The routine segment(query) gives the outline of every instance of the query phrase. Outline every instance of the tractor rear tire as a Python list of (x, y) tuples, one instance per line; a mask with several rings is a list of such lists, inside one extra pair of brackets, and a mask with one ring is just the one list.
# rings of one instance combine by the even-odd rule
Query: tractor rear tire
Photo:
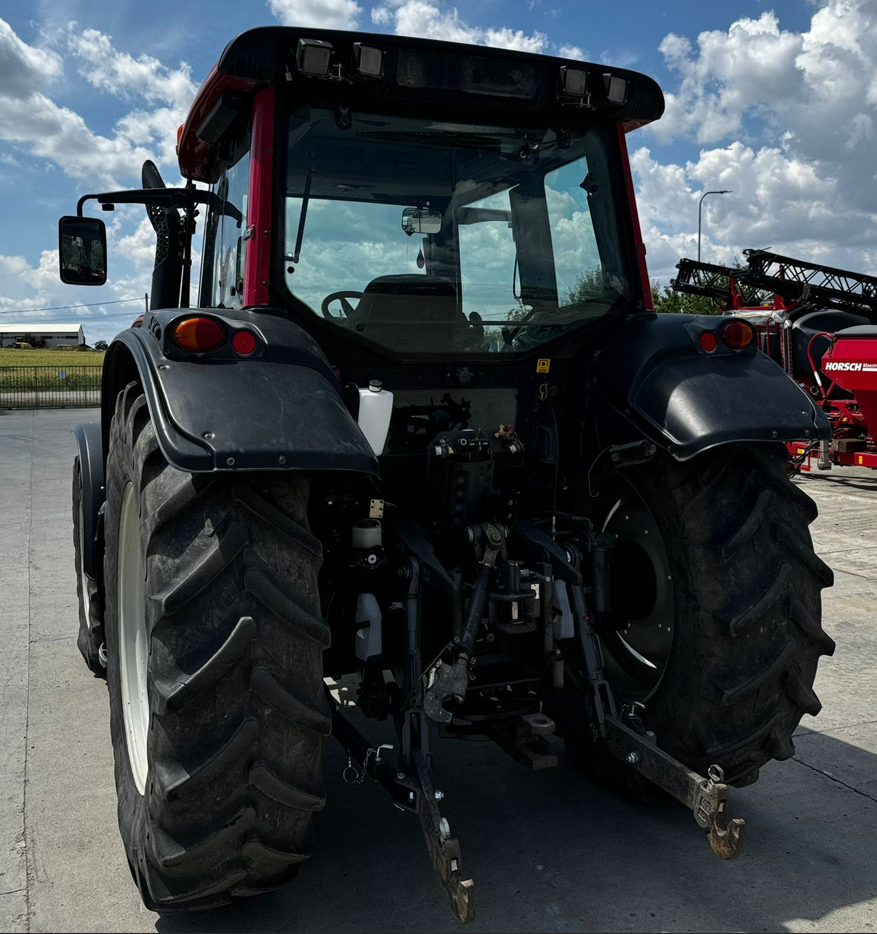
[[(683, 464), (665, 456), (649, 464), (621, 472), (604, 503), (596, 525), (619, 534), (613, 563), (613, 594), (628, 593), (631, 620), (602, 637), (610, 683), (626, 699), (643, 701), (642, 722), (655, 733), (660, 747), (702, 775), (718, 764), (729, 783), (742, 787), (756, 781), (759, 768), (772, 759), (785, 760), (794, 754), (792, 736), (804, 713), (815, 716), (822, 707), (812, 688), (820, 655), (832, 655), (835, 643), (821, 628), (821, 590), (834, 582), (832, 572), (814, 553), (808, 526), (818, 515), (814, 502), (787, 477), (787, 453), (778, 445), (723, 445)], [(634, 640), (637, 631), (643, 644), (660, 648), (652, 672), (622, 640)], [(624, 526), (638, 524), (639, 540), (633, 529), (626, 543)], [(653, 592), (658, 611), (643, 605)], [(651, 625), (651, 636), (635, 626)], [(639, 684), (639, 697), (630, 687)]]
[(101, 620), (98, 587), (96, 581), (84, 573), (82, 569), (84, 542), (82, 530), (84, 525), (84, 518), (82, 510), (82, 482), (80, 460), (78, 455), (74, 462), (72, 490), (74, 558), (77, 587), (79, 628), (77, 646), (91, 672), (101, 678), (106, 678), (106, 668), (101, 661), (100, 650), (104, 642), (103, 624)]
[(313, 813), (323, 807), (322, 744), (331, 724), (322, 675), (322, 652), (330, 644), (329, 628), (320, 615), (317, 581), (322, 549), (307, 525), (308, 479), (297, 473), (188, 474), (169, 465), (160, 451), (141, 387), (133, 382), (119, 395), (111, 429), (107, 473), (106, 550), (105, 560), (108, 673), (119, 824), (131, 871), (147, 908), (157, 911), (208, 909), (291, 882), (311, 852)]

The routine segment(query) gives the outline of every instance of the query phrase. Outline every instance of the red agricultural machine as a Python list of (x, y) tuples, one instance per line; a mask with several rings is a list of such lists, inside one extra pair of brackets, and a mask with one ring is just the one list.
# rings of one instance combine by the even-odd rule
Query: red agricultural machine
[(788, 445), (795, 469), (809, 472), (813, 459), (821, 470), (836, 465), (877, 467), (877, 278), (782, 256), (763, 250), (746, 250), (748, 267), (734, 268), (683, 259), (677, 266), (679, 273), (671, 284), (676, 291), (708, 297), (722, 306), (729, 315), (748, 318), (758, 332), (760, 350), (776, 361), (814, 400), (830, 419), (833, 437), (825, 441), (808, 440)]

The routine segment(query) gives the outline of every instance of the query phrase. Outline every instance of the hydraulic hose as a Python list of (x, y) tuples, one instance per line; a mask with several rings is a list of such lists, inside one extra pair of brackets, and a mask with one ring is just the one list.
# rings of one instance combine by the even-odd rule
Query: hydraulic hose
[(419, 562), (412, 556), (409, 560), (409, 583), (406, 610), (407, 651), (408, 682), (405, 688), (409, 691), (413, 691), (422, 674), (420, 619), (420, 608), (419, 604), (420, 590), (419, 584), (420, 572)]
[(483, 618), (489, 595), (489, 588), (490, 574), (493, 569), (491, 565), (483, 564), (477, 576), (469, 600), (465, 617), (460, 635), (459, 648), (466, 656), (471, 655), (474, 649), (475, 640)]

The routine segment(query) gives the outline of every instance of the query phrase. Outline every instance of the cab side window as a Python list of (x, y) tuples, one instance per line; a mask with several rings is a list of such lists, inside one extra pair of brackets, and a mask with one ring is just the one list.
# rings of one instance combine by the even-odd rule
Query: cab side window
[(202, 307), (242, 308), (245, 270), (246, 244), (245, 238), (248, 196), (250, 153), (249, 132), (233, 149), (225, 168), (213, 189), (218, 199), (210, 209), (205, 230), (201, 287)]

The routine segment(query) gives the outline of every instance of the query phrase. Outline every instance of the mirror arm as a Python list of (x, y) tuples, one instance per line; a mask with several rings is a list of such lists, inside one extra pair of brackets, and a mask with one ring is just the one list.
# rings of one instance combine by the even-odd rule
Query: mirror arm
[(190, 182), (184, 190), (186, 195), (185, 218), (183, 222), (184, 226), (184, 251), (180, 291), (179, 308), (190, 308), (191, 263), (191, 247), (195, 226), (195, 206), (196, 200), (194, 195), (196, 190)]
[(83, 208), (85, 203), (90, 200), (96, 200), (102, 204), (133, 203), (163, 207), (185, 207), (187, 202), (185, 189), (146, 189), (87, 194), (82, 196), (77, 203), (77, 216), (83, 216)]
[(92, 199), (103, 205), (132, 203), (171, 208), (182, 208), (187, 209), (194, 204), (202, 204), (218, 208), (222, 207), (224, 214), (233, 218), (238, 222), (242, 221), (243, 217), (240, 211), (224, 202), (212, 191), (193, 188), (155, 188), (86, 194), (82, 196), (77, 203), (77, 215), (82, 216), (85, 203)]

